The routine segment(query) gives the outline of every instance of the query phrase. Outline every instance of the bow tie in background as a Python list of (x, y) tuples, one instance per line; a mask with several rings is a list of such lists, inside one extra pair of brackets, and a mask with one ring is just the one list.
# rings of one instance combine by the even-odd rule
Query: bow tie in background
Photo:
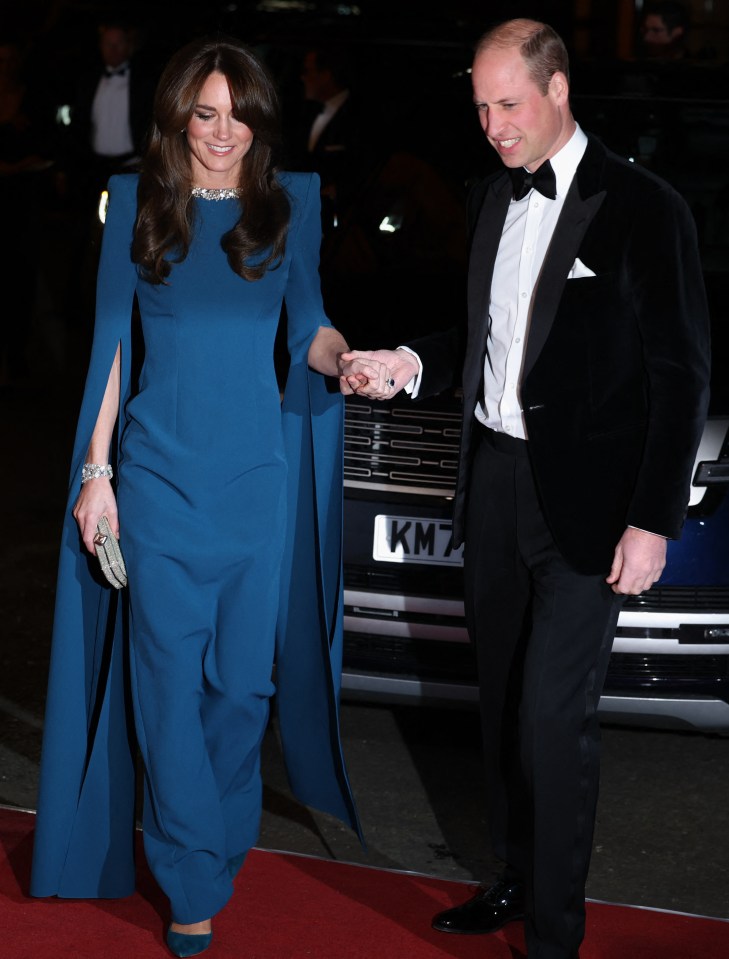
[(532, 174), (523, 167), (510, 169), (508, 171), (512, 181), (514, 200), (522, 200), (533, 187), (548, 199), (556, 199), (556, 177), (550, 162), (546, 160)]
[(110, 67), (105, 67), (105, 74), (107, 77), (122, 76), (126, 75), (129, 69), (128, 65), (126, 65), (115, 69)]

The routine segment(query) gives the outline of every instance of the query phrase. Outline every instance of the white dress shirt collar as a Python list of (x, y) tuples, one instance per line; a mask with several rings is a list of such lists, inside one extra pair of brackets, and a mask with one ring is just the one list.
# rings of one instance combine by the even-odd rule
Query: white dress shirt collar
[(309, 152), (313, 152), (322, 133), (329, 123), (349, 97), (349, 89), (345, 88), (330, 99), (324, 102), (321, 112), (315, 117), (310, 130), (308, 141), (308, 148)]
[(104, 72), (106, 76), (114, 77), (115, 76), (123, 76), (129, 72), (130, 66), (130, 60), (126, 60), (114, 67), (107, 65), (104, 66)]
[(570, 186), (577, 168), (585, 152), (588, 140), (586, 135), (577, 124), (575, 130), (570, 139), (550, 160), (556, 179), (556, 189), (558, 197), (564, 197)]
[(324, 102), (323, 112), (332, 115), (337, 112), (348, 98), (350, 94), (349, 88), (345, 88)]

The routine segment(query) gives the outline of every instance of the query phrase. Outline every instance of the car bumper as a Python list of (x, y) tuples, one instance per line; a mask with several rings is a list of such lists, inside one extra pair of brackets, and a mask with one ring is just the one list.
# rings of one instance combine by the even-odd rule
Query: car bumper
[[(599, 707), (604, 720), (642, 725), (684, 727), (729, 734), (729, 612), (659, 612), (627, 609), (620, 614), (605, 690)], [(463, 604), (460, 600), (410, 595), (394, 595), (376, 591), (345, 589), (345, 662), (342, 687), (344, 697), (393, 702), (467, 705), (479, 702), (474, 659), (465, 626)]]

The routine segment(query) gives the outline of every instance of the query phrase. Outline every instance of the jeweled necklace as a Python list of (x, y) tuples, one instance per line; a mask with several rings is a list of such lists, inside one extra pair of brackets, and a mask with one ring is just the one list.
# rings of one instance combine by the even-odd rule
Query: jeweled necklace
[(240, 188), (211, 188), (193, 187), (191, 191), (191, 196), (209, 200), (221, 200), (239, 198), (243, 192)]

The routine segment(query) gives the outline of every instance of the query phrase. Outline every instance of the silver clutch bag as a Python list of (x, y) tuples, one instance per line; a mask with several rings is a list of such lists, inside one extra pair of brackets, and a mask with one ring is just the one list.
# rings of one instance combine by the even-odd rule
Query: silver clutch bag
[(94, 544), (103, 575), (114, 588), (119, 589), (127, 585), (127, 574), (125, 565), (119, 545), (119, 541), (113, 533), (106, 516), (102, 516), (97, 525), (97, 532), (94, 538)]

